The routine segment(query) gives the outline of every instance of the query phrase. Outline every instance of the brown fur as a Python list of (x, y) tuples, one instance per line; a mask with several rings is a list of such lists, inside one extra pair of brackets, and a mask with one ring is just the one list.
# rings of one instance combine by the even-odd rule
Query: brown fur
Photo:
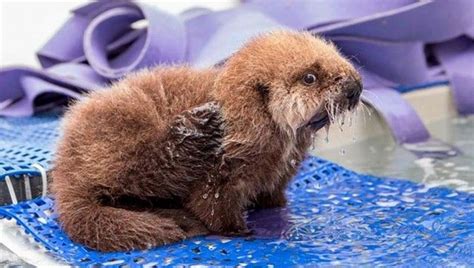
[[(306, 33), (278, 31), (255, 38), (228, 60), (221, 69), (197, 70), (186, 67), (160, 68), (136, 73), (106, 89), (92, 93), (86, 98), (71, 107), (64, 120), (63, 135), (58, 147), (53, 173), (53, 191), (61, 224), (73, 240), (89, 247), (103, 251), (142, 249), (169, 243), (209, 232), (231, 235), (248, 234), (243, 214), (249, 206), (264, 207), (284, 206), (286, 202), (284, 191), (311, 142), (311, 134), (317, 130), (308, 124), (314, 115), (326, 109), (328, 101), (337, 100), (339, 114), (351, 107), (351, 103), (344, 97), (347, 93), (339, 80), (360, 81), (356, 71), (331, 45)], [(304, 85), (300, 78), (308, 71), (316, 73), (319, 81), (313, 86)], [(354, 89), (358, 100), (360, 88)]]

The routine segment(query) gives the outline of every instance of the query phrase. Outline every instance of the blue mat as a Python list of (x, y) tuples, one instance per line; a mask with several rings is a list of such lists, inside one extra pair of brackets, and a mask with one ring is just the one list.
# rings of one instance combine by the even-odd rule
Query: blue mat
[(54, 142), (58, 137), (59, 116), (56, 114), (49, 113), (33, 117), (13, 118), (0, 118), (0, 181), (6, 176), (17, 176), (23, 174), (34, 174), (39, 175), (39, 171), (31, 166), (37, 162), (46, 169), (49, 167), (54, 147)]
[[(474, 266), (474, 195), (443, 188), (429, 188), (408, 181), (361, 175), (319, 158), (309, 156), (288, 189), (289, 203), (287, 208), (249, 212), (248, 224), (256, 234), (248, 238), (200, 237), (147, 251), (137, 251), (122, 253), (99, 253), (74, 243), (60, 230), (53, 207), (55, 201), (50, 198), (36, 199), (11, 206), (0, 207), (0, 217), (14, 219), (25, 232), (33, 237), (57, 258), (70, 264), (82, 266), (102, 265), (119, 266), (125, 264), (136, 266), (216, 265), (233, 266), (237, 265), (286, 267), (298, 265), (385, 266)], [(12, 150), (36, 154), (32, 148), (50, 148), (56, 137), (57, 121), (49, 117), (26, 120), (16, 126), (17, 122), (1, 123), (1, 149), (0, 162), (16, 168), (22, 166), (10, 159), (11, 154), (2, 153)], [(5, 140), (9, 133), (8, 124), (12, 125), (11, 136), (17, 141)], [(22, 127), (21, 135), (15, 132)], [(39, 155), (50, 157), (42, 151)], [(5, 172), (0, 170), (0, 179)]]

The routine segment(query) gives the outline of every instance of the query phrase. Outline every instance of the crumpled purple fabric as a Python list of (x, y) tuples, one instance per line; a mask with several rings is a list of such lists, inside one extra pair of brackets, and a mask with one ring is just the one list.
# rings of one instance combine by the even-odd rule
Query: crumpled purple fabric
[[(260, 33), (280, 28), (307, 30), (330, 39), (351, 59), (361, 67), (367, 92), (363, 98), (378, 110), (390, 127), (395, 138), (400, 144), (425, 142), (431, 138), (418, 115), (401, 96), (400, 92), (414, 86), (418, 87), (438, 82), (449, 82), (459, 114), (474, 114), (474, 50), (473, 46), (474, 26), (474, 2), (470, 0), (398, 0), (384, 1), (362, 0), (283, 0), (279, 1), (261, 0), (246, 1), (236, 8), (215, 12), (202, 8), (194, 8), (175, 16), (144, 4), (123, 0), (103, 0), (86, 5), (72, 11), (71, 17), (37, 54), (43, 69), (39, 70), (23, 67), (6, 68), (0, 71), (0, 115), (15, 116), (28, 116), (41, 109), (53, 105), (58, 96), (79, 99), (82, 92), (97, 89), (137, 69), (163, 64), (188, 63), (197, 67), (209, 67), (220, 63), (230, 56), (250, 38)], [(140, 21), (146, 21), (146, 27), (140, 27)]]

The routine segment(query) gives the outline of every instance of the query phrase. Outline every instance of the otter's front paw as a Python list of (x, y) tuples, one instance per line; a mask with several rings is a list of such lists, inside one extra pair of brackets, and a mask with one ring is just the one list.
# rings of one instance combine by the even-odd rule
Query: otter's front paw
[(205, 190), (204, 192), (198, 191), (192, 193), (188, 201), (185, 205), (186, 209), (194, 214), (211, 232), (226, 235), (244, 235), (249, 232), (246, 226), (243, 213), (243, 209), (241, 205), (242, 203), (237, 194), (229, 188), (225, 189), (220, 188), (220, 191), (212, 190)]
[(223, 232), (219, 234), (226, 236), (235, 236), (242, 237), (249, 236), (253, 234), (253, 233), (254, 232), (246, 227), (245, 228), (236, 230), (234, 231)]
[(267, 193), (263, 193), (258, 196), (257, 195), (257, 199), (254, 204), (254, 207), (259, 209), (272, 208), (281, 207), (285, 207), (287, 204), (287, 200), (284, 191), (277, 191), (271, 194)]
[(215, 220), (211, 228), (215, 231), (223, 235), (230, 236), (246, 236), (251, 234), (251, 231), (247, 227), (246, 223), (243, 217), (242, 213), (238, 213), (234, 214), (230, 211), (229, 211), (222, 215), (224, 216)]

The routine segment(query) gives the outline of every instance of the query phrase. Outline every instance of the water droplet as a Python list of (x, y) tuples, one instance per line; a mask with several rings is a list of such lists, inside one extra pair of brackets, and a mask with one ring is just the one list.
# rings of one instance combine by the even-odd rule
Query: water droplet
[(39, 216), (38, 221), (43, 224), (47, 224), (47, 219), (43, 218), (44, 217), (40, 217)]
[(214, 194), (214, 198), (217, 199), (218, 199), (220, 195), (219, 192), (217, 192)]
[(295, 166), (296, 164), (296, 160), (294, 159), (293, 158), (290, 162), (292, 166)]
[(316, 133), (311, 133), (310, 140), (311, 138), (311, 150), (315, 150), (316, 144)]
[(214, 244), (209, 244), (207, 245), (209, 250), (212, 251), (216, 249), (218, 247)]
[(329, 143), (329, 134), (330, 126), (328, 123), (325, 127), (326, 136), (325, 138), (325, 142), (328, 143)]
[(173, 259), (168, 257), (165, 258), (163, 263), (166, 265), (168, 265), (172, 263)]
[(211, 216), (214, 216), (215, 210), (214, 212), (214, 208), (212, 208), (211, 210), (211, 214), (210, 212)]
[(203, 200), (204, 199), (207, 199), (208, 197), (208, 193), (206, 193), (202, 195)]
[(340, 149), (340, 155), (345, 155), (346, 152), (344, 148)]

